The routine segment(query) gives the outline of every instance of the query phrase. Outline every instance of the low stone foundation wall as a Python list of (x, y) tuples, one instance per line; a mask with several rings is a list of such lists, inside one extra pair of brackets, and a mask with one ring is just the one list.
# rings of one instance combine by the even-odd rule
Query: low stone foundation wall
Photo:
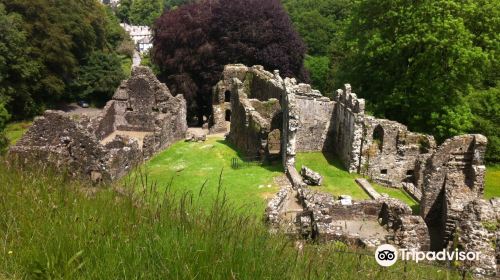
[(314, 192), (306, 188), (298, 188), (298, 195), (304, 206), (304, 212), (296, 217), (297, 229), (300, 236), (308, 238), (315, 238), (321, 241), (341, 241), (350, 244), (372, 248), (381, 244), (389, 243), (403, 248), (424, 250), (428, 250), (430, 242), (430, 237), (425, 223), (421, 216), (412, 216), (412, 209), (404, 203), (396, 199), (384, 198), (373, 200), (354, 201), (352, 205), (343, 205), (330, 194)]
[(290, 190), (286, 188), (282, 188), (275, 196), (273, 199), (268, 202), (265, 212), (266, 220), (269, 225), (274, 228), (279, 228), (282, 221), (281, 218), (281, 213), (283, 209), (285, 201), (290, 194)]

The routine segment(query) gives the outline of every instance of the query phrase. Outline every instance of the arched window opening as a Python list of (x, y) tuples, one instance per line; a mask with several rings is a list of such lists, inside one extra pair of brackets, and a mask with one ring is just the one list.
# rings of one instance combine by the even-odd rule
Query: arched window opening
[(230, 111), (229, 109), (225, 111), (225, 120), (227, 121), (231, 121), (231, 109)]
[(273, 129), (268, 135), (267, 143), (268, 145), (268, 151), (270, 155), (279, 155), (281, 151), (281, 131), (278, 129)]
[(224, 97), (224, 102), (230, 102), (231, 94), (231, 93), (228, 89), (226, 92), (225, 90)]

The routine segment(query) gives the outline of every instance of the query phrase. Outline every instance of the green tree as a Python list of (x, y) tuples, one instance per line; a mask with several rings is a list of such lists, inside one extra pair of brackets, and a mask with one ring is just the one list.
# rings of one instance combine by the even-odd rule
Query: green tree
[(319, 90), (325, 95), (329, 92), (329, 83), (331, 71), (330, 64), (330, 59), (326, 56), (311, 56), (307, 55), (305, 59), (304, 64), (305, 68), (309, 71), (312, 84)]
[(15, 119), (29, 118), (40, 113), (43, 109), (61, 101), (71, 100), (75, 95), (70, 95), (70, 89), (74, 79), (79, 75), (81, 66), (86, 64), (92, 54), (97, 51), (114, 52), (121, 42), (128, 37), (120, 27), (118, 21), (110, 11), (96, 1), (62, 0), (3, 0), (0, 12), (0, 94), (6, 96), (6, 107)]
[(479, 90), (474, 92), (467, 97), (467, 101), (470, 107), (473, 117), (472, 119), (473, 125), (469, 132), (484, 134), (488, 139), (488, 145), (486, 155), (486, 161), (491, 162), (500, 163), (500, 85), (486, 90)]
[(116, 15), (117, 17), (121, 22), (130, 23), (130, 12), (133, 1), (134, 0), (121, 0), (120, 3), (116, 9)]
[(309, 56), (304, 63), (310, 72), (313, 86), (325, 93), (333, 91), (332, 75), (335, 73), (339, 59), (344, 56), (342, 45), (343, 41), (343, 33), (348, 23), (354, 7), (358, 0), (282, 0), (283, 3), (293, 22), (294, 26), (304, 40), (308, 48), (307, 52)]
[(334, 49), (341, 39), (343, 31), (348, 21), (348, 19), (357, 0), (283, 0), (283, 3), (293, 22), (295, 27), (305, 42), (308, 48), (308, 54), (315, 56), (327, 56), (333, 47)]
[(465, 99), (472, 90), (494, 82), (494, 75), (498, 75), (500, 2), (489, 0), (427, 0), (421, 1), (399, 0), (363, 0), (355, 10), (350, 24), (345, 33), (346, 46), (336, 83), (351, 82), (359, 95), (367, 99), (371, 110), (378, 116), (390, 118), (406, 124), (414, 130), (432, 133), (441, 139), (472, 130), (473, 119), (472, 113)]
[(107, 49), (111, 51), (119, 49), (123, 43), (127, 44), (132, 41), (127, 32), (120, 26), (120, 22), (113, 12), (110, 7), (106, 7), (105, 10), (106, 16), (106, 20), (104, 23), (105, 28), (106, 40), (108, 44)]
[(91, 100), (101, 105), (111, 98), (114, 92), (122, 80), (126, 78), (121, 66), (121, 59), (115, 54), (96, 51), (89, 58), (85, 65), (82, 66), (78, 72), (77, 79), (74, 80), (73, 88), (78, 99)]
[(197, 1), (195, 0), (164, 0), (163, 5), (163, 6), (165, 10), (176, 9), (176, 8), (186, 4), (193, 3)]
[(40, 62), (32, 59), (29, 50), (26, 46), (28, 45), (27, 34), (24, 30), (22, 18), (20, 15), (15, 13), (7, 14), (4, 5), (0, 3), (0, 101), (3, 111), (3, 106), (8, 102), (10, 109), (14, 108), (18, 111), (22, 111), (29, 115), (33, 114), (37, 111), (34, 107), (34, 100), (31, 92), (35, 92), (39, 90), (38, 82), (40, 81)]
[(161, 0), (134, 0), (131, 6), (130, 11), (130, 22), (135, 25), (140, 25), (151, 26), (157, 18), (159, 18), (163, 11), (163, 4)]

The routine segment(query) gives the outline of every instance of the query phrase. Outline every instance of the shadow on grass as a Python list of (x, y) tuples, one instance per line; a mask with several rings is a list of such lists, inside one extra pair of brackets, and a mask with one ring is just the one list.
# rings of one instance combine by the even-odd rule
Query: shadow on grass
[(420, 213), (420, 206), (419, 204), (415, 204), (411, 206), (413, 216), (414, 215), (419, 215)]
[[(258, 165), (259, 166), (269, 171), (274, 172), (284, 172), (283, 165), (282, 167), (281, 157), (277, 158), (279, 159), (268, 161), (266, 161)], [(216, 142), (222, 145), (224, 145), (228, 147), (232, 150), (236, 152), (237, 156), (238, 159), (243, 162), (248, 162), (248, 157), (243, 153), (234, 145), (226, 140), (216, 140)]]
[(340, 170), (347, 172), (348, 172), (347, 168), (346, 168), (337, 156), (332, 152), (329, 152), (326, 151), (322, 152), (328, 163), (333, 166)]

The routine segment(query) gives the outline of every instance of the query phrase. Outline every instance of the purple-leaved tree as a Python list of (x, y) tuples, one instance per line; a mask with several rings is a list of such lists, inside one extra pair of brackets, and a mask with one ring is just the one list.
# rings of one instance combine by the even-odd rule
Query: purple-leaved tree
[(211, 112), (211, 89), (220, 78), (224, 65), (232, 63), (242, 63), (248, 65), (262, 65), (269, 70), (279, 69), (282, 76), (297, 78), (302, 81), (308, 81), (308, 75), (303, 66), (306, 49), (302, 40), (294, 29), (290, 20), (279, 0), (203, 0), (197, 3), (189, 4), (163, 14), (156, 22), (154, 26), (154, 47), (152, 55), (154, 61), (160, 68), (160, 78), (165, 81), (174, 94), (184, 94), (188, 104), (188, 120), (198, 119), (201, 125), (203, 116), (208, 117)]

